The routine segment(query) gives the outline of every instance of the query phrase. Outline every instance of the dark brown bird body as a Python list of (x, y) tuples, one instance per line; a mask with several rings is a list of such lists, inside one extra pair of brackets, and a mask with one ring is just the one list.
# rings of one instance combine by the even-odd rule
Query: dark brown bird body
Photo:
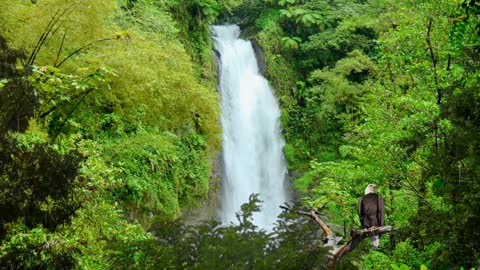
[(358, 211), (361, 223), (363, 228), (368, 228), (376, 226), (384, 226), (384, 200), (379, 196), (375, 193), (369, 193), (362, 198), (359, 203)]

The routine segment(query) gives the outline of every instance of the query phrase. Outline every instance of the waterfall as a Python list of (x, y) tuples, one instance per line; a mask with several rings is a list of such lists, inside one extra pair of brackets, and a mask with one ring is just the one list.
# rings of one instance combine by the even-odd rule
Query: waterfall
[(222, 220), (224, 224), (237, 221), (235, 213), (240, 211), (240, 206), (248, 201), (249, 196), (253, 193), (258, 193), (262, 204), (262, 212), (254, 214), (254, 223), (261, 228), (268, 230), (272, 228), (277, 216), (280, 212), (279, 206), (286, 202), (288, 194), (286, 180), (287, 171), (283, 153), (284, 141), (282, 136), (279, 122), (280, 112), (279, 105), (270, 88), (267, 80), (260, 74), (253, 48), (250, 42), (239, 38), (240, 30), (235, 24), (224, 26), (213, 26), (213, 37), (216, 49), (219, 53), (219, 90), (222, 98), (221, 107), (222, 111), (221, 122), (223, 133), (223, 151), (224, 173), (222, 181)]

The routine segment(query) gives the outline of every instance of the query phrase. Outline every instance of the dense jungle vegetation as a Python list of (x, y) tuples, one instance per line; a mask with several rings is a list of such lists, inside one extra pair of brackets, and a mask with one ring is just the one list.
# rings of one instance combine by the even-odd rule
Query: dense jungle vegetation
[(0, 269), (324, 269), (326, 251), (313, 223), (291, 213), (283, 213), (273, 233), (260, 230), (251, 223), (252, 211), (258, 211), (259, 203), (255, 196), (241, 210), (238, 224), (223, 228), (214, 220), (190, 227), (181, 223), (181, 212), (209, 194), (213, 162), (220, 150), (219, 97), (216, 88), (216, 69), (209, 26), (232, 21), (242, 27), (244, 37), (254, 40), (262, 48), (268, 77), (281, 103), (286, 155), (294, 187), (300, 195), (301, 207), (322, 209), (329, 223), (344, 226), (336, 234), (361, 226), (356, 213), (357, 202), (367, 183), (376, 183), (386, 202), (386, 224), (398, 227), (398, 233), (382, 236), (380, 250), (370, 250), (367, 242), (342, 260), (338, 269), (452, 269), (480, 267), (480, 3), (472, 0), (103, 0), (0, 0)]

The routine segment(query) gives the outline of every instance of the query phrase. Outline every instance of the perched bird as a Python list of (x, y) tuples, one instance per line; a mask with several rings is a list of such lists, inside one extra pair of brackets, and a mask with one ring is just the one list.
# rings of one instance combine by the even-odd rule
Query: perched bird
[[(368, 184), (365, 190), (365, 194), (360, 200), (358, 206), (358, 212), (362, 228), (368, 228), (384, 226), (384, 199), (376, 194), (376, 185), (372, 184)], [(380, 236), (377, 234), (372, 234), (371, 240), (371, 244), (372, 248), (378, 248)]]

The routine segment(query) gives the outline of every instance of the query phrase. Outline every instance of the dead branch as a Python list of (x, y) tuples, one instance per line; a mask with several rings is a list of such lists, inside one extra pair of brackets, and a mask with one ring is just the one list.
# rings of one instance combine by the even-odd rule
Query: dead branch
[(344, 245), (337, 250), (334, 254), (334, 255), (337, 259), (337, 260), (345, 255), (349, 252), (353, 250), (360, 244), (362, 240), (375, 234), (376, 235), (380, 235), (391, 232), (396, 230), (394, 227), (390, 226), (382, 226), (380, 227), (376, 227), (354, 231), (354, 233), (351, 239)]
[(391, 232), (396, 231), (394, 227), (390, 226), (374, 227), (367, 229), (356, 230), (354, 231), (351, 239), (344, 245), (339, 247), (338, 244), (343, 239), (340, 237), (335, 237), (334, 233), (333, 233), (319, 217), (320, 212), (313, 210), (309, 211), (295, 210), (288, 206), (280, 206), (280, 208), (290, 211), (293, 211), (299, 214), (307, 216), (314, 220), (320, 227), (323, 231), (326, 238), (326, 242), (325, 246), (332, 246), (333, 248), (330, 252), (331, 255), (327, 258), (327, 265), (330, 269), (334, 269), (336, 264), (339, 260), (339, 259), (355, 249), (364, 239), (373, 235), (380, 235)]
[(115, 38), (101, 38), (103, 39), (96, 40), (84, 46), (77, 49), (68, 55), (61, 61), (57, 64), (53, 65), (56, 67), (59, 67), (66, 61), (72, 57), (80, 52), (85, 50), (91, 47), (97, 43), (113, 40)]
[(41, 35), (30, 55), (28, 62), (29, 65), (33, 65), (38, 54), (40, 50), (43, 46), (48, 37), (52, 35), (60, 28), (63, 23), (62, 18), (67, 17), (72, 13), (75, 7), (79, 3), (74, 3), (67, 7), (62, 10), (63, 7), (59, 8), (52, 17), (47, 25), (45, 31)]

